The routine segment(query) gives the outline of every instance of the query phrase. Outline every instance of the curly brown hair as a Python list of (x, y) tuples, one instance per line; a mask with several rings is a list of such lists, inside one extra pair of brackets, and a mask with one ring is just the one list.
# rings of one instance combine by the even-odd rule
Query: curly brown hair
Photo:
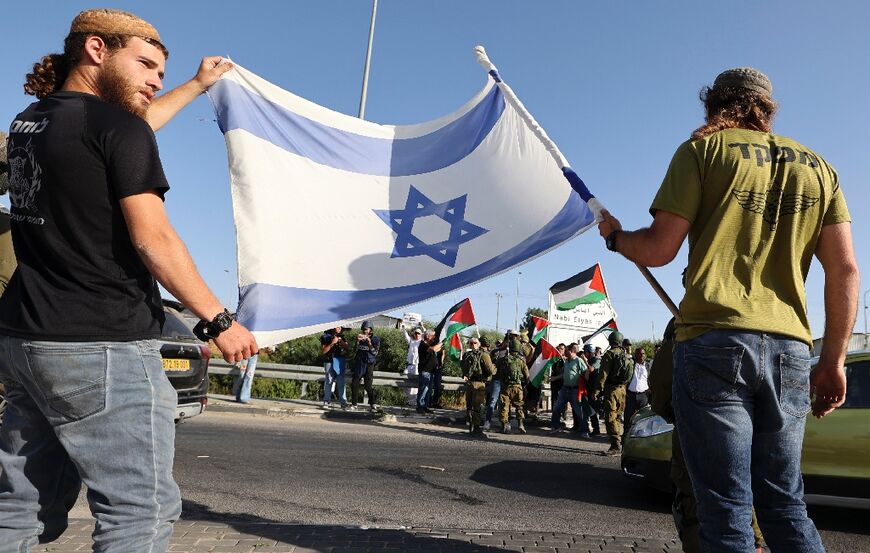
[(772, 127), (772, 122), (778, 107), (777, 103), (768, 95), (740, 87), (711, 87), (707, 86), (701, 90), (699, 96), (704, 105), (706, 114), (706, 123), (694, 131), (691, 136), (692, 140), (700, 139), (725, 129), (734, 128), (741, 128), (765, 132), (769, 132)]
[[(110, 51), (114, 51), (125, 47), (132, 37), (131, 35), (105, 35), (97, 33), (71, 33), (65, 38), (63, 54), (54, 53), (45, 56), (38, 62), (33, 65), (33, 71), (27, 74), (24, 89), (25, 94), (33, 95), (40, 99), (44, 98), (59, 90), (62, 86), (70, 72), (82, 59), (86, 39), (91, 36), (97, 36), (104, 41)], [(158, 41), (147, 38), (142, 39), (159, 48), (167, 59), (169, 55), (168, 50)]]

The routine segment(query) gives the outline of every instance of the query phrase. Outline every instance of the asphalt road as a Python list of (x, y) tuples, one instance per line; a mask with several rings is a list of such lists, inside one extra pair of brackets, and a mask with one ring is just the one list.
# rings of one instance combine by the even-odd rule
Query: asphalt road
[[(424, 424), (327, 421), (306, 417), (277, 418), (209, 412), (178, 427), (175, 472), (184, 497), (184, 518), (196, 520), (237, 520), (371, 526), (403, 526), (503, 530), (542, 530), (579, 534), (594, 534), (675, 539), (668, 497), (625, 478), (620, 472), (618, 458), (604, 457), (605, 441), (580, 441), (565, 433), (554, 437), (536, 429), (526, 436), (493, 434), (489, 441), (469, 439), (462, 429)], [(866, 511), (815, 507), (811, 511), (829, 551), (870, 551), (870, 531)]]

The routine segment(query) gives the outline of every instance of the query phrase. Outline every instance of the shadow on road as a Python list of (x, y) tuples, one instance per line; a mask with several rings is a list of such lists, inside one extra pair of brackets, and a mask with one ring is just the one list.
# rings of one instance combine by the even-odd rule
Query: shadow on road
[(623, 477), (619, 471), (609, 467), (603, 467), (581, 462), (555, 462), (516, 460), (505, 460), (481, 467), (472, 474), (470, 479), (481, 484), (508, 490), (538, 498), (564, 500), (664, 513), (670, 513), (670, 500), (667, 495), (639, 485)]
[(436, 551), (454, 553), (492, 553), (504, 551), (503, 547), (472, 543), (473, 539), (492, 539), (492, 533), (484, 532), (437, 531), (428, 529), (403, 528), (389, 529), (366, 528), (354, 526), (297, 524), (276, 521), (245, 513), (217, 513), (199, 503), (184, 499), (181, 520), (207, 522), (224, 525), (252, 539), (256, 536), (266, 541), (273, 540), (278, 543), (316, 551), (350, 550), (383, 549), (394, 551)]
[(870, 525), (867, 524), (867, 511), (858, 509), (823, 506), (808, 506), (808, 513), (820, 531), (829, 531), (849, 533), (861, 535), (870, 535)]

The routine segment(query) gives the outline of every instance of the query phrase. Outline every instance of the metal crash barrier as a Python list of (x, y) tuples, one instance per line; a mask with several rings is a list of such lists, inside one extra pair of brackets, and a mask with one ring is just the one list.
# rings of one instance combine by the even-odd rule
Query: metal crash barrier
[[(258, 362), (256, 372), (256, 377), (294, 380), (301, 381), (303, 385), (302, 396), (306, 393), (307, 383), (313, 381), (324, 382), (324, 367)], [(417, 388), (418, 376), (407, 376), (391, 372), (379, 371), (374, 371), (373, 386), (389, 386), (401, 388)], [(236, 376), (240, 374), (238, 367), (219, 358), (212, 358), (208, 369), (210, 374)], [(461, 377), (443, 376), (442, 381), (444, 390), (451, 391), (464, 391), (465, 383)], [(545, 388), (542, 392), (542, 404), (545, 409), (550, 409), (550, 396), (549, 389)]]

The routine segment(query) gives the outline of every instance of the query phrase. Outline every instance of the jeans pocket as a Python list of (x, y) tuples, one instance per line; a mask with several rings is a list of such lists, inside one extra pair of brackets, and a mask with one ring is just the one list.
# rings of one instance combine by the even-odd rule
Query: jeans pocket
[(786, 354), (780, 354), (780, 405), (783, 411), (797, 417), (805, 417), (809, 412), (811, 407), (810, 400), (810, 375), (811, 361), (806, 358), (796, 357)]
[(50, 408), (69, 421), (76, 421), (105, 410), (106, 402), (106, 380), (108, 360), (107, 347), (90, 345), (46, 346), (35, 343), (24, 344), (23, 348), (34, 383), (38, 386)]
[(715, 402), (723, 400), (735, 392), (738, 387), (737, 383), (743, 355), (745, 350), (742, 346), (724, 347), (707, 346), (690, 344), (686, 346), (684, 354), (685, 369), (691, 396), (693, 400), (703, 402)]

